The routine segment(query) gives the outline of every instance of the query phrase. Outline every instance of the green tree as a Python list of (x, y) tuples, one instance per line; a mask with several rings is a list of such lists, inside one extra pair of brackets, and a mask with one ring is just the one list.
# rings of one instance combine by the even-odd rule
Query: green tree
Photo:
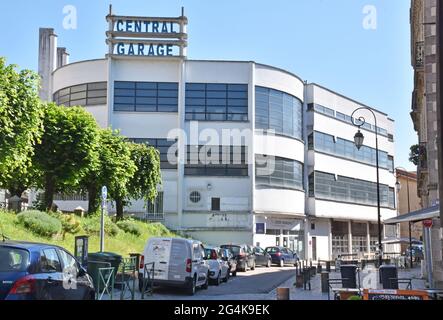
[(117, 217), (123, 217), (123, 204), (122, 199), (124, 199), (128, 193), (127, 189), (128, 183), (136, 171), (136, 167), (131, 158), (131, 153), (130, 146), (117, 131), (113, 131), (109, 129), (104, 130), (100, 130), (99, 135), (98, 166), (88, 172), (84, 178), (82, 184), (88, 191), (89, 197), (88, 212), (92, 213), (98, 210), (100, 203), (99, 191), (102, 186), (107, 186), (110, 198), (116, 201)]
[(420, 161), (420, 145), (416, 144), (410, 147), (409, 161), (413, 163), (416, 166), (418, 166)]
[(74, 107), (70, 108), (60, 107), (52, 103), (47, 103), (44, 108), (44, 116), (43, 120), (44, 128), (44, 133), (40, 142), (35, 146), (34, 164), (39, 173), (38, 186), (44, 189), (44, 202), (47, 210), (51, 209), (53, 201), (53, 196), (55, 192), (63, 192), (77, 189), (80, 185), (80, 181), (87, 175), (90, 170), (94, 170), (98, 165), (98, 136), (99, 128), (93, 116), (81, 107)]
[(23, 191), (29, 186), (29, 178), (28, 174), (31, 167), (31, 159), (33, 155), (35, 143), (38, 143), (42, 133), (42, 123), (43, 109), (38, 95), (39, 81), (39, 77), (35, 72), (28, 70), (17, 71), (15, 65), (6, 65), (5, 59), (0, 57), (0, 186), (9, 190), (14, 194), (20, 196)]
[(162, 182), (160, 163), (160, 154), (158, 150), (153, 147), (142, 144), (131, 143), (131, 157), (137, 168), (131, 180), (130, 178), (128, 189), (129, 195), (132, 199), (143, 199), (147, 201), (154, 201), (158, 194), (157, 188)]

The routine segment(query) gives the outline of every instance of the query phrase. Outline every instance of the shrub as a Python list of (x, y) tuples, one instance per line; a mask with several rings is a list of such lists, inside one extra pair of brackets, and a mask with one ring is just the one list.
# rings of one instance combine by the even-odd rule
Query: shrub
[[(82, 226), (86, 233), (90, 234), (88, 235), (100, 234), (101, 222), (101, 216), (98, 214), (92, 214), (87, 218), (82, 220)], [(117, 226), (107, 214), (105, 214), (105, 234), (112, 236), (116, 236), (119, 232), (119, 228)]]
[(130, 220), (123, 220), (125, 221), (121, 221), (117, 222), (117, 226), (122, 230), (127, 233), (133, 234), (134, 235), (139, 236), (142, 234), (142, 230), (141, 229), (134, 221)]
[(80, 232), (81, 230), (81, 223), (77, 217), (73, 214), (65, 214), (57, 212), (50, 212), (49, 214), (53, 217), (59, 219), (62, 225), (63, 234), (69, 233), (72, 234), (76, 234)]
[(154, 234), (158, 236), (171, 236), (172, 234), (163, 224), (159, 223), (151, 223), (147, 225), (150, 234)]
[(28, 211), (21, 213), (17, 216), (18, 222), (24, 226), (32, 232), (42, 236), (49, 237), (59, 234), (62, 230), (62, 225), (60, 221), (44, 212), (38, 211)]

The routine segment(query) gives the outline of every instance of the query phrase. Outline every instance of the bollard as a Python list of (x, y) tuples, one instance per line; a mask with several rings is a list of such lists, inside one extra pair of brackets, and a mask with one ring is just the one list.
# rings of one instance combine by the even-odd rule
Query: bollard
[(320, 262), (318, 262), (317, 269), (317, 273), (321, 274), (322, 272), (322, 266)]
[(327, 272), (322, 272), (321, 275), (321, 287), (322, 293), (328, 293), (329, 291), (329, 273)]
[(312, 263), (312, 259), (310, 259), (310, 265), (311, 269), (313, 265)]
[(330, 261), (326, 261), (326, 270), (327, 272), (331, 272), (331, 262)]
[(290, 289), (288, 288), (277, 288), (277, 300), (290, 300)]
[(297, 273), (296, 280), (296, 288), (302, 288), (303, 286), (303, 275), (301, 271), (298, 275)]

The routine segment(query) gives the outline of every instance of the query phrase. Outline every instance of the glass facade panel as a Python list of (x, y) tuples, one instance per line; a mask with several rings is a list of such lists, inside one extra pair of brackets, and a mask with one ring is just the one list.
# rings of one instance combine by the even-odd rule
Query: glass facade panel
[(107, 103), (107, 82), (98, 82), (96, 83), (91, 83), (79, 85), (74, 86), (62, 89), (56, 92), (53, 96), (53, 100), (57, 105), (74, 106), (82, 106), (103, 105)]
[[(314, 178), (309, 181), (310, 184), (309, 188), (314, 191), (315, 198), (337, 201), (366, 205), (377, 206), (377, 184), (372, 182), (340, 176), (336, 177), (332, 174), (315, 171)], [(380, 185), (380, 202), (383, 207), (395, 208), (395, 194), (394, 189), (386, 185)]]
[(249, 174), (247, 160), (248, 154), (247, 147), (243, 146), (187, 146), (187, 154), (185, 168), (185, 175), (192, 176), (248, 176)]
[(125, 111), (148, 112), (178, 112), (178, 83), (146, 82), (130, 82), (116, 81), (114, 84), (114, 111)]
[(215, 121), (248, 121), (248, 85), (244, 84), (220, 84), (188, 83), (186, 86), (186, 100), (185, 104), (186, 114), (186, 120)]
[(263, 155), (256, 155), (256, 185), (260, 185), (290, 189), (303, 190), (303, 164), (297, 161), (278, 157), (271, 157)]
[[(313, 146), (315, 151), (323, 152), (331, 155), (361, 162), (376, 166), (376, 149), (366, 146), (362, 146), (358, 151), (353, 141), (346, 140), (338, 138), (334, 142), (334, 136), (315, 131), (313, 134), (314, 145)], [(393, 170), (393, 163), (394, 159), (392, 156), (388, 156), (388, 153), (383, 151), (379, 151), (379, 167), (384, 169)]]
[(298, 139), (302, 139), (302, 123), (303, 117), (302, 112), (303, 106), (300, 100), (286, 93), (272, 89), (261, 87), (256, 87), (256, 118), (255, 120), (257, 129), (270, 130), (268, 129), (275, 130), (276, 133), (294, 137)]

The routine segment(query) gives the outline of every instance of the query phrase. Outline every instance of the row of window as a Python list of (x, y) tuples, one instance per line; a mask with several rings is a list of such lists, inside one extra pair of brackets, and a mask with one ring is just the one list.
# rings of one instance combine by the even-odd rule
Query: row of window
[[(316, 171), (309, 176), (309, 196), (321, 199), (339, 201), (365, 205), (377, 206), (377, 184), (372, 182), (340, 176), (336, 178), (335, 175)], [(380, 185), (380, 202), (383, 207), (395, 208), (395, 190), (387, 185)]]
[[(170, 141), (166, 139), (149, 139), (133, 138), (129, 140), (135, 143), (143, 144), (147, 144), (159, 150), (160, 156), (160, 163), (161, 169), (177, 169), (177, 148), (170, 148), (177, 143), (174, 141)], [(168, 161), (168, 153), (170, 153), (170, 157), (174, 161)]]
[(53, 96), (53, 100), (57, 105), (72, 106), (107, 105), (107, 82), (97, 82), (95, 83), (90, 83), (73, 86), (62, 89), (56, 92)]
[(292, 189), (303, 190), (303, 164), (297, 161), (278, 157), (271, 157), (263, 155), (256, 155), (256, 185), (260, 185)]
[(270, 129), (275, 131), (277, 134), (281, 134), (297, 138), (298, 139), (302, 139), (303, 126), (303, 105), (300, 100), (286, 93), (272, 89), (261, 87), (256, 87), (256, 128), (266, 130)]
[(178, 112), (178, 83), (137, 82), (116, 81), (114, 84), (114, 111), (154, 112)]
[(187, 152), (185, 168), (185, 175), (192, 176), (248, 176), (248, 149), (244, 146), (187, 146)]
[[(362, 146), (359, 151), (354, 142), (340, 138), (335, 139), (334, 136), (315, 131), (308, 136), (308, 146), (310, 150), (314, 150), (326, 153), (332, 155), (342, 157), (350, 160), (354, 160), (372, 165), (376, 165), (376, 149), (366, 146)], [(383, 151), (379, 151), (379, 167), (387, 169), (391, 172), (394, 172), (394, 158), (388, 155), (388, 153)]]
[[(308, 111), (311, 110), (315, 111), (348, 123), (353, 125), (353, 122), (351, 116), (346, 115), (342, 113), (321, 105), (313, 103), (309, 104), (308, 105)], [(393, 141), (393, 135), (388, 133), (386, 129), (377, 127), (377, 131), (380, 135), (387, 136), (392, 143)], [(371, 123), (365, 122), (367, 123), (362, 124), (362, 128), (372, 132), (375, 132), (375, 125), (369, 124)], [(354, 118), (355, 123), (359, 125), (359, 120)]]
[(186, 86), (186, 100), (185, 104), (186, 116), (186, 120), (219, 121), (248, 121), (248, 84), (220, 84), (188, 83)]

